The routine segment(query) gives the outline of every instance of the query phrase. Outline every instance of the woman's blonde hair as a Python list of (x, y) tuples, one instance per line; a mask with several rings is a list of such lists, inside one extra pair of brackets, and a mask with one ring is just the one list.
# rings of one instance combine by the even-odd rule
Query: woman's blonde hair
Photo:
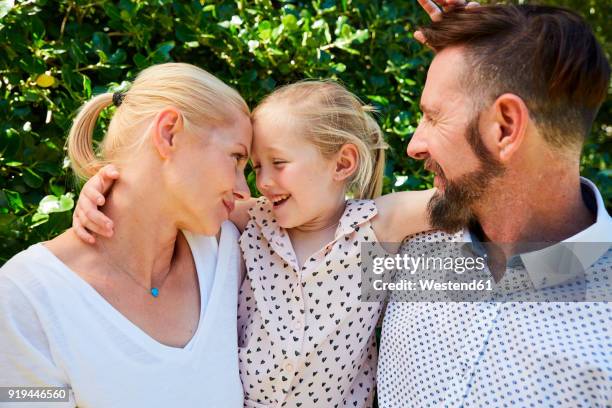
[(253, 120), (257, 121), (257, 115), (272, 104), (280, 104), (290, 112), (292, 119), (296, 121), (300, 130), (315, 144), (325, 158), (337, 153), (344, 144), (352, 144), (357, 147), (359, 159), (357, 171), (349, 178), (348, 191), (356, 198), (375, 198), (382, 193), (385, 158), (385, 150), (387, 146), (381, 129), (372, 114), (376, 109), (366, 104), (340, 84), (329, 80), (321, 81), (307, 80), (284, 86), (276, 90), (265, 98), (253, 112)]
[(82, 106), (75, 119), (67, 140), (68, 152), (72, 167), (77, 176), (87, 179), (92, 176), (104, 165), (112, 162), (118, 153), (130, 151), (144, 142), (144, 135), (131, 131), (145, 120), (153, 118), (158, 112), (171, 105), (181, 112), (184, 125), (187, 130), (192, 125), (220, 125), (230, 122), (233, 115), (243, 113), (249, 116), (249, 108), (239, 93), (208, 72), (193, 65), (182, 63), (168, 63), (152, 66), (139, 73), (129, 90), (121, 95), (115, 95), (115, 102), (120, 102), (112, 118), (97, 155), (93, 147), (93, 133), (100, 113), (113, 103), (113, 93), (105, 93), (94, 97)]

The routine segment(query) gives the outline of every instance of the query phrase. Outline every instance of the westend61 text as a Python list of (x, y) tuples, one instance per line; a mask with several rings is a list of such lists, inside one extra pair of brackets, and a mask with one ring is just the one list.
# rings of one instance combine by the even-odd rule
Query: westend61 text
[(392, 291), (412, 291), (416, 290), (427, 291), (492, 291), (492, 284), (490, 280), (474, 280), (470, 282), (452, 282), (454, 281), (439, 282), (432, 279), (420, 279), (416, 282), (403, 279), (397, 282), (384, 282), (381, 280), (375, 280), (373, 283), (373, 288), (378, 291), (383, 291), (387, 290)]

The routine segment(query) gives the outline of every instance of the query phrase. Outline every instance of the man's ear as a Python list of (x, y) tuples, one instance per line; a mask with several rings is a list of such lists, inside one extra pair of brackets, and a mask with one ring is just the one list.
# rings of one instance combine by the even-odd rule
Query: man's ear
[(525, 139), (529, 123), (529, 111), (523, 99), (514, 94), (507, 93), (498, 97), (493, 104), (489, 111), (489, 123), (484, 127), (488, 131), (492, 131), (494, 136), (492, 143), (488, 147), (500, 162), (505, 163), (509, 161), (520, 147)]
[(182, 115), (179, 110), (173, 107), (166, 107), (156, 115), (153, 120), (152, 127), (153, 134), (152, 137), (153, 143), (157, 151), (162, 158), (168, 158), (175, 149), (176, 135), (183, 130), (183, 122)]
[(339, 151), (336, 155), (334, 180), (339, 181), (345, 180), (354, 174), (357, 169), (359, 161), (359, 155), (357, 147), (351, 143), (347, 143), (341, 147)]

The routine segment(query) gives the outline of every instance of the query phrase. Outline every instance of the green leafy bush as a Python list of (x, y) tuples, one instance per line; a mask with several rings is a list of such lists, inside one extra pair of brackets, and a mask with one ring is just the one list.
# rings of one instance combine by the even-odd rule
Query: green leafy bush
[[(73, 0), (69, 1), (37, 0), (16, 3), (12, 0), (0, 0), (0, 7), (0, 183), (0, 264), (32, 243), (53, 237), (70, 225), (73, 199), (79, 193), (65, 156), (65, 138), (75, 112), (82, 103), (96, 93), (124, 88), (137, 72), (149, 65), (174, 60), (201, 66), (237, 88), (252, 106), (277, 86), (308, 77), (337, 78), (366, 101), (379, 107), (379, 118), (392, 148), (386, 170), (385, 191), (427, 188), (432, 178), (421, 169), (423, 164), (407, 159), (405, 147), (420, 118), (418, 103), (431, 54), (412, 39), (412, 33), (416, 25), (426, 22), (427, 17), (415, 1), (394, 0), (218, 1)], [(610, 158), (612, 105), (608, 102), (604, 107), (585, 150), (581, 171), (600, 186), (610, 208), (612, 193)], [(607, 0), (590, 1), (569, 4), (590, 19), (603, 43), (609, 35), (610, 7)], [(102, 119), (97, 138), (101, 136), (106, 122)]]

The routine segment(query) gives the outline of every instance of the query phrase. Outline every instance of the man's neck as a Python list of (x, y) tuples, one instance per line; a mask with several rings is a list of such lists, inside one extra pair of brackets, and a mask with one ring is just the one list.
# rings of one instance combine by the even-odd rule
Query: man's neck
[(537, 182), (519, 182), (511, 188), (507, 186), (501, 187), (492, 191), (485, 203), (476, 209), (476, 215), (485, 239), (492, 242), (517, 244), (527, 242), (560, 242), (578, 233), (594, 223), (595, 215), (590, 212), (582, 197), (580, 178), (578, 174), (561, 174), (557, 173), (548, 180), (544, 177)]

